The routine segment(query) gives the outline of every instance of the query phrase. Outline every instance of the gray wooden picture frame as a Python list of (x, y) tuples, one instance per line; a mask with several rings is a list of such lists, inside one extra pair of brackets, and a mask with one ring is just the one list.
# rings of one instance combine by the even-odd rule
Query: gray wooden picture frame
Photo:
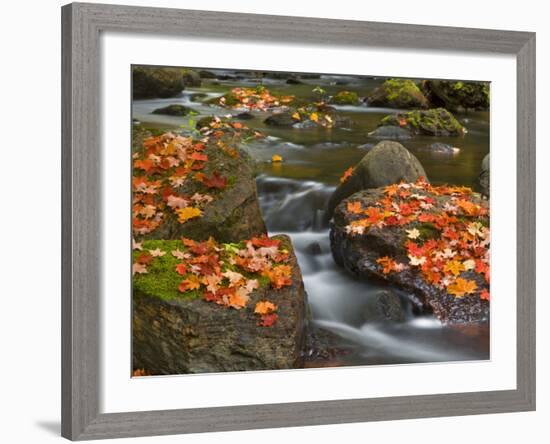
[[(75, 440), (313, 425), (534, 410), (535, 406), (535, 33), (427, 26), (184, 10), (75, 3), (62, 7), (62, 436)], [(340, 46), (368, 46), (433, 50), (508, 54), (517, 57), (517, 386), (514, 390), (310, 402), (118, 413), (100, 413), (99, 408), (100, 260), (101, 256), (100, 195), (101, 166), (100, 151), (100, 32), (155, 33), (155, 34)]]

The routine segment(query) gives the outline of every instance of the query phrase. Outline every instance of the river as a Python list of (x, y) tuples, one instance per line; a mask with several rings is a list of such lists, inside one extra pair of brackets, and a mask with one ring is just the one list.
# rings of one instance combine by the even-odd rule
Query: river
[[(257, 189), (264, 218), (270, 234), (284, 233), (291, 236), (302, 272), (314, 323), (318, 326), (333, 333), (338, 340), (338, 347), (343, 350), (332, 365), (357, 365), (480, 360), (489, 359), (489, 332), (486, 326), (445, 327), (432, 316), (415, 314), (405, 293), (397, 291), (406, 309), (406, 321), (397, 323), (367, 323), (364, 315), (375, 293), (385, 289), (378, 284), (357, 280), (335, 265), (330, 252), (328, 226), (324, 216), (326, 203), (344, 171), (358, 162), (377, 141), (368, 136), (382, 117), (396, 110), (358, 106), (336, 106), (339, 113), (353, 120), (353, 129), (302, 129), (274, 128), (263, 124), (266, 113), (254, 112), (252, 118), (242, 123), (267, 135), (264, 139), (251, 142), (244, 147), (258, 163)], [(457, 117), (469, 131), (464, 137), (436, 137), (420, 136), (402, 142), (422, 163), (431, 182), (435, 184), (447, 183), (478, 188), (477, 179), (482, 159), (489, 151), (489, 112), (473, 112)], [(217, 97), (237, 86), (252, 86), (261, 81), (252, 75), (238, 80), (204, 82), (202, 87), (188, 88), (178, 97), (167, 99), (133, 100), (132, 117), (145, 127), (166, 130), (186, 127), (188, 118), (150, 114), (154, 109), (173, 104), (185, 105), (198, 113), (193, 119), (208, 115), (238, 114), (244, 110), (228, 110), (203, 104), (196, 99), (196, 94), (202, 94), (209, 98)], [(363, 96), (384, 79), (321, 75), (320, 79), (303, 80), (303, 84), (289, 85), (283, 80), (273, 78), (263, 79), (263, 83), (274, 93), (314, 99), (313, 87), (320, 86), (329, 94), (346, 89)], [(442, 142), (461, 149), (456, 155), (433, 154), (425, 147), (435, 142)], [(271, 157), (275, 154), (282, 156), (285, 162), (272, 164)]]

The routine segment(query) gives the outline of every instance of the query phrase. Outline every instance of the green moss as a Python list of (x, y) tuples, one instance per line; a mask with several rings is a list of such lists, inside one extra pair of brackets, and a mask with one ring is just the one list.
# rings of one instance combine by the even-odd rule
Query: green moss
[(171, 251), (178, 249), (185, 252), (185, 248), (180, 240), (147, 240), (143, 242), (143, 251), (133, 251), (133, 261), (146, 250), (153, 250), (158, 248), (167, 253), (161, 257), (155, 257), (147, 267), (149, 273), (133, 275), (133, 289), (151, 296), (155, 296), (163, 300), (172, 300), (179, 299), (192, 300), (200, 297), (199, 291), (189, 291), (184, 293), (178, 292), (178, 287), (183, 278), (175, 271), (175, 267), (180, 261), (171, 254)]
[(389, 125), (405, 127), (410, 130), (416, 133), (422, 133), (430, 135), (461, 135), (465, 133), (465, 129), (450, 112), (443, 108), (438, 108), (427, 110), (416, 110), (403, 113), (399, 113), (387, 116), (382, 119), (379, 126)]
[(341, 91), (331, 98), (331, 103), (343, 105), (352, 105), (357, 104), (359, 100), (358, 96), (356, 92), (348, 91)]
[(437, 229), (433, 224), (429, 223), (421, 223), (416, 226), (420, 233), (420, 236), (421, 240), (425, 241), (431, 239), (439, 238), (440, 236), (440, 230)]

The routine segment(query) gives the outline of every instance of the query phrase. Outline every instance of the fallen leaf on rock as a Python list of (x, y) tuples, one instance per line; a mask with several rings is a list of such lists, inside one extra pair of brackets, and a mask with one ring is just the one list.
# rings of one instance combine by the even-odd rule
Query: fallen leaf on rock
[(141, 263), (134, 263), (132, 267), (132, 275), (139, 274), (143, 274), (147, 273), (147, 266)]
[(181, 223), (185, 223), (187, 220), (201, 216), (202, 213), (200, 209), (195, 207), (186, 207), (177, 210), (176, 213), (178, 217), (178, 221)]
[(447, 287), (448, 293), (454, 296), (459, 298), (465, 295), (474, 293), (477, 288), (476, 282), (472, 280), (468, 280), (461, 278), (457, 278), (455, 282)]
[(256, 303), (254, 311), (254, 313), (262, 315), (270, 313), (277, 311), (277, 305), (269, 301), (259, 301), (261, 302)]

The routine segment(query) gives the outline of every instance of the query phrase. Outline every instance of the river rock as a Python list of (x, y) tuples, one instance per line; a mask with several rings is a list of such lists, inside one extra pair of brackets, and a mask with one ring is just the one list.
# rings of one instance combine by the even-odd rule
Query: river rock
[(392, 126), (389, 125), (385, 126), (381, 126), (377, 128), (373, 131), (367, 134), (368, 136), (373, 138), (385, 140), (407, 140), (412, 138), (411, 132), (405, 129), (398, 126)]
[(366, 101), (369, 106), (386, 107), (402, 109), (421, 108), (428, 108), (429, 104), (428, 100), (415, 82), (407, 79), (387, 79), (382, 85), (377, 88), (367, 97)]
[(339, 203), (346, 198), (356, 192), (364, 189), (380, 187), (404, 181), (409, 182), (413, 182), (422, 177), (427, 178), (424, 169), (417, 158), (398, 142), (392, 141), (382, 141), (366, 154), (354, 168), (351, 176), (344, 182), (340, 184), (331, 196), (328, 202), (327, 211), (328, 218), (332, 217), (334, 210)]
[[(207, 192), (213, 196), (214, 200), (206, 205), (201, 216), (187, 221), (183, 224), (179, 223), (175, 214), (171, 211), (166, 213), (163, 223), (152, 232), (144, 236), (145, 239), (177, 239), (184, 237), (196, 240), (205, 240), (211, 236), (220, 242), (236, 242), (266, 233), (266, 229), (259, 204), (251, 159), (246, 152), (239, 150), (239, 154), (236, 158), (229, 155), (215, 145), (207, 145), (205, 152), (209, 160), (202, 172), (210, 177), (215, 171), (229, 180), (225, 189)], [(191, 196), (197, 192), (204, 194), (205, 191), (197, 181), (189, 180), (175, 190), (182, 195)]]
[(303, 82), (297, 78), (293, 77), (291, 77), (286, 80), (286, 84), (293, 85), (303, 84)]
[(479, 177), (479, 181), (482, 192), (483, 195), (489, 197), (490, 195), (490, 154), (487, 154), (482, 161), (481, 170)]
[(182, 75), (180, 70), (173, 68), (136, 67), (135, 67), (132, 69), (132, 90), (134, 99), (159, 98), (167, 98), (176, 96), (184, 89), (184, 85)]
[(195, 87), (199, 87), (202, 83), (201, 78), (198, 72), (194, 70), (190, 69), (186, 69), (182, 70), (182, 76), (183, 82), (185, 86)]
[(433, 136), (457, 136), (464, 135), (467, 131), (456, 119), (450, 112), (443, 108), (425, 110), (417, 110), (406, 112), (398, 113), (384, 117), (380, 122), (379, 126), (384, 126), (388, 125), (399, 126), (406, 129), (414, 134), (421, 134)]
[(204, 93), (194, 93), (190, 95), (190, 100), (194, 102), (202, 102), (208, 98), (208, 95)]
[(254, 118), (253, 114), (249, 112), (242, 112), (232, 116), (236, 119), (241, 120), (250, 120)]
[(330, 103), (338, 105), (355, 105), (359, 103), (359, 98), (356, 92), (348, 91), (340, 91), (331, 98)]
[[(316, 128), (320, 126), (313, 121), (306, 118), (301, 120), (297, 120), (292, 117), (295, 112), (294, 110), (283, 110), (285, 111), (276, 112), (272, 114), (264, 120), (264, 124), (271, 126), (292, 128), (299, 129), (307, 129)], [(348, 128), (353, 124), (350, 118), (342, 116), (335, 112), (335, 108), (324, 105), (321, 111), (331, 117), (332, 121), (332, 128)]]
[(405, 319), (405, 310), (399, 296), (394, 292), (390, 290), (382, 290), (369, 297), (369, 300), (363, 311), (364, 321), (376, 323), (383, 322), (403, 322)]
[[(373, 205), (385, 196), (383, 188), (359, 191), (343, 201), (335, 209), (330, 233), (331, 249), (336, 263), (358, 278), (379, 280), (396, 286), (414, 295), (412, 302), (425, 313), (433, 313), (444, 323), (487, 322), (489, 318), (489, 302), (475, 295), (458, 298), (431, 284), (423, 278), (417, 267), (410, 267), (398, 272), (384, 274), (376, 260), (387, 255), (401, 263), (408, 264), (409, 261), (404, 243), (408, 238), (405, 230), (410, 226), (371, 226), (363, 234), (355, 235), (348, 233), (345, 227), (359, 216), (347, 210), (347, 201), (361, 202), (361, 207), (366, 208)], [(441, 212), (447, 203), (451, 204), (451, 195), (434, 196), (435, 202), (432, 213)], [(488, 289), (488, 285), (474, 272), (462, 272), (461, 277), (476, 280), (479, 289)], [(477, 194), (472, 194), (471, 202), (488, 209), (488, 202)], [(483, 222), (488, 224), (488, 217)], [(425, 230), (420, 225), (418, 230)], [(426, 235), (433, 233), (426, 231)], [(477, 221), (482, 219), (472, 218)]]
[(472, 82), (439, 80), (427, 80), (422, 83), (422, 87), (425, 92), (434, 106), (441, 106), (453, 112), (463, 112), (469, 110), (487, 110), (489, 107), (490, 97), (489, 82)]
[(459, 153), (460, 149), (444, 143), (437, 142), (425, 147), (419, 149), (429, 151), (434, 154), (449, 155), (455, 155)]
[(285, 111), (281, 112), (272, 114), (264, 120), (265, 124), (270, 126), (287, 127), (291, 127), (297, 122), (292, 116), (293, 113), (289, 111)]
[[(146, 369), (152, 375), (285, 369), (302, 367), (307, 305), (307, 298), (300, 271), (288, 236), (276, 236), (291, 254), (289, 264), (292, 268), (292, 285), (276, 290), (265, 286), (251, 293), (251, 298), (246, 307), (239, 310), (223, 307), (200, 299), (168, 298), (159, 296), (143, 289), (137, 284), (133, 287), (132, 344), (134, 368)], [(269, 300), (277, 305), (278, 321), (270, 327), (258, 326), (258, 316), (254, 314), (255, 303), (263, 300)]]
[(165, 107), (155, 109), (151, 114), (167, 115), (174, 116), (184, 116), (188, 114), (191, 110), (183, 105), (177, 104), (172, 104)]

